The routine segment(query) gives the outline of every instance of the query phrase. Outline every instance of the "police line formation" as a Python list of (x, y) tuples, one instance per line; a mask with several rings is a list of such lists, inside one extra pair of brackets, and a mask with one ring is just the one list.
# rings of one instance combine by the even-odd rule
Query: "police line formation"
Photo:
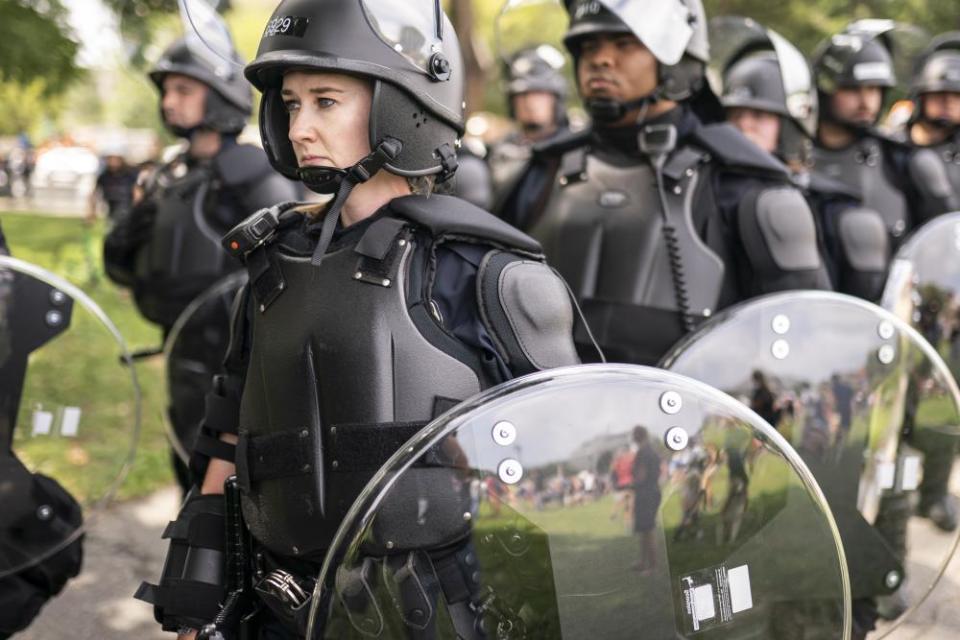
[[(130, 290), (141, 314), (164, 330), (169, 432), (185, 497), (178, 517), (163, 533), (170, 547), (161, 575), (137, 590), (164, 629), (186, 638), (880, 638), (893, 632), (936, 587), (956, 547), (960, 408), (960, 212), (960, 129), (960, 32), (932, 38), (890, 20), (858, 20), (820, 45), (809, 61), (783, 36), (747, 18), (706, 18), (700, 0), (509, 2), (499, 18), (562, 10), (578, 96), (592, 123), (582, 130), (568, 128), (563, 56), (549, 45), (505, 42), (506, 96), (517, 132), (485, 151), (464, 146), (464, 69), (456, 33), (434, 0), (283, 0), (266, 26), (255, 61), (244, 65), (217, 16), (201, 1), (180, 3), (192, 31), (168, 48), (151, 72), (167, 128), (190, 144), (146, 179), (138, 202), (116, 219), (103, 245), (108, 276)], [(105, 508), (132, 459), (140, 410), (136, 369), (118, 331), (90, 299), (60, 278), (13, 257), (0, 257), (0, 637), (22, 630), (81, 567), (84, 528)], [(114, 390), (111, 406), (90, 406), (71, 382), (92, 358), (115, 358), (122, 358), (98, 384)], [(904, 87), (913, 109), (894, 134), (878, 127), (888, 96)], [(112, 482), (87, 482), (80, 472), (60, 473), (79, 443)], [(260, 92), (261, 149), (235, 141), (252, 111), (252, 88)], [(96, 442), (131, 441), (127, 458), (100, 455)], [(303, 188), (329, 199), (305, 201)]]

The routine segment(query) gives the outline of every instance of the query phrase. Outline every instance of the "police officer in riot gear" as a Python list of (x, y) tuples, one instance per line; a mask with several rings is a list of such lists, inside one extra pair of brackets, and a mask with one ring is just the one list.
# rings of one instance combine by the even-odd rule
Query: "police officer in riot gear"
[[(240, 72), (204, 48), (198, 37), (189, 35), (168, 47), (149, 75), (161, 94), (161, 115), (168, 130), (188, 141), (188, 149), (157, 170), (145, 187), (144, 195), (128, 214), (120, 218), (105, 240), (104, 255), (107, 274), (117, 283), (131, 288), (139, 311), (166, 334), (190, 301), (225, 275), (240, 268), (240, 263), (220, 248), (219, 237), (252, 212), (281, 200), (294, 200), (297, 191), (293, 183), (274, 172), (261, 149), (236, 142), (252, 110), (252, 91)], [(182, 440), (190, 441), (202, 414), (205, 389), (173, 384), (169, 417)], [(220, 337), (229, 330), (226, 318), (221, 326), (210, 328), (211, 344), (205, 347), (201, 338), (196, 355), (191, 367), (202, 366), (215, 373), (223, 356)], [(189, 485), (186, 470), (174, 456), (178, 479), (185, 490)]]
[(960, 32), (950, 32), (937, 37), (918, 58), (911, 84), (911, 95), (913, 103), (913, 113), (908, 125), (909, 139), (917, 148), (912, 155), (910, 164), (913, 178), (921, 197), (921, 214), (924, 220), (945, 212), (960, 210)]
[(723, 94), (721, 99), (729, 120), (759, 147), (775, 155), (789, 167), (798, 187), (804, 190), (823, 235), (828, 265), (836, 290), (870, 300), (879, 300), (885, 279), (888, 257), (887, 238), (883, 220), (877, 212), (861, 206), (858, 194), (844, 184), (809, 169), (809, 161), (816, 124), (817, 98), (806, 62), (801, 53), (777, 33), (741, 19), (725, 18), (716, 22), (717, 35), (752, 26), (742, 37), (743, 43), (729, 58), (723, 71)]
[(531, 157), (533, 144), (543, 141), (564, 131), (567, 126), (566, 100), (567, 92), (567, 83), (562, 71), (564, 59), (561, 53), (549, 45), (542, 45), (538, 47), (519, 51), (504, 66), (509, 115), (515, 121), (518, 130), (492, 146), (488, 159), (491, 169), (496, 207), (516, 184)]
[[(520, 374), (578, 361), (572, 338), (573, 315), (564, 283), (544, 263), (538, 242), (460, 199), (429, 194), (435, 181), (447, 180), (456, 170), (455, 140), (463, 133), (463, 67), (455, 31), (434, 0), (420, 0), (398, 14), (394, 0), (285, 0), (275, 11), (245, 76), (264, 94), (259, 114), (264, 145), (273, 167), (334, 199), (325, 205), (280, 205), (258, 212), (225, 236), (223, 245), (245, 262), (251, 281), (239, 298), (225, 373), (216, 380), (192, 464), (204, 482), (187, 500), (176, 523), (169, 528), (170, 553), (158, 586), (144, 585), (139, 595), (155, 604), (155, 615), (165, 628), (190, 633), (213, 619), (223, 599), (223, 479), (236, 473), (245, 528), (253, 540), (254, 589), (264, 638), (302, 635), (314, 575), (347, 509), (375, 471), (400, 445), (441, 412), (485, 388)], [(441, 578), (432, 593), (445, 599), (459, 637), (476, 637), (472, 553), (439, 522), (414, 544), (387, 545), (397, 559), (420, 549)], [(383, 526), (404, 528), (407, 513)], [(439, 623), (422, 611), (424, 629)], [(430, 519), (443, 508), (420, 514)], [(455, 528), (463, 530), (462, 508)]]
[(917, 217), (912, 209), (915, 200), (914, 189), (908, 177), (908, 147), (880, 133), (876, 128), (888, 91), (897, 85), (889, 34), (852, 23), (842, 33), (835, 35), (820, 46), (813, 59), (813, 70), (819, 98), (820, 116), (813, 156), (813, 168), (819, 173), (843, 183), (862, 196), (864, 205), (880, 213), (888, 233), (890, 248), (893, 252), (907, 232), (917, 224)]
[[(575, 60), (580, 94), (593, 120), (593, 129), (540, 146), (530, 168), (502, 210), (503, 216), (541, 241), (549, 260), (564, 276), (581, 302), (588, 324), (610, 360), (643, 364), (655, 363), (672, 344), (715, 310), (751, 296), (787, 288), (829, 288), (829, 278), (819, 252), (814, 219), (804, 199), (792, 185), (786, 168), (727, 124), (704, 124), (700, 117), (720, 117), (720, 105), (706, 84), (704, 69), (709, 57), (705, 15), (698, 0), (674, 0), (670, 9), (646, 16), (642, 4), (579, 0), (568, 6), (571, 18), (565, 41)], [(590, 357), (589, 342), (579, 336), (582, 357)]]

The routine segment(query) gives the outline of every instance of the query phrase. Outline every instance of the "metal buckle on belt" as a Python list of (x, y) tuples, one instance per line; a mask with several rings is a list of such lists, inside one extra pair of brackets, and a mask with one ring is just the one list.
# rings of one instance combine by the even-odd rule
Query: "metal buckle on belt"
[(288, 572), (282, 569), (276, 569), (267, 573), (262, 580), (258, 582), (255, 588), (260, 593), (269, 595), (291, 609), (298, 609), (309, 600), (310, 596), (300, 585), (296, 578)]

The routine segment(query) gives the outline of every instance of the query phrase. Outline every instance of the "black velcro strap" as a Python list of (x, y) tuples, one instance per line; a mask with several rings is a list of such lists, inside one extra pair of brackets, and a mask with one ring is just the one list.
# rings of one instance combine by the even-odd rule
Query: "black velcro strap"
[(203, 422), (203, 426), (216, 433), (224, 433), (237, 434), (239, 418), (239, 397), (219, 395), (215, 390), (205, 395), (205, 410)]
[(407, 224), (403, 219), (387, 217), (376, 220), (364, 233), (354, 250), (358, 254), (380, 261), (384, 260), (404, 226)]
[(691, 147), (685, 147), (671, 155), (663, 170), (663, 175), (675, 182), (679, 182), (684, 176), (687, 170), (695, 168), (698, 165), (705, 159), (705, 154)]
[(465, 579), (463, 569), (460, 565), (459, 554), (453, 553), (444, 557), (438, 558), (433, 558), (434, 567), (446, 600), (450, 604), (461, 602), (470, 598), (471, 590)]
[(238, 479), (242, 487), (248, 487), (257, 482), (279, 478), (301, 475), (312, 471), (314, 447), (309, 429), (304, 428), (274, 434), (252, 437), (241, 436), (237, 448)]
[(234, 463), (237, 458), (236, 446), (232, 444), (225, 442), (216, 437), (212, 437), (200, 431), (197, 437), (194, 448), (194, 454), (200, 454), (209, 458), (216, 458), (227, 462)]
[(332, 458), (338, 463), (334, 471), (351, 472), (376, 470), (405, 443), (427, 424), (423, 422), (400, 423), (349, 424), (337, 426), (332, 439)]
[(281, 294), (285, 287), (285, 281), (279, 263), (271, 258), (266, 245), (261, 245), (248, 254), (246, 260), (252, 290), (261, 311), (263, 311)]

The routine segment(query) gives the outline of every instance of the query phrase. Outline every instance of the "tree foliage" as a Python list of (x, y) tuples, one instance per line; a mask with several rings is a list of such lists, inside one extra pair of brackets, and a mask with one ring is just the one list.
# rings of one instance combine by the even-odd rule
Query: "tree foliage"
[(15, 83), (21, 87), (38, 86), (33, 82), (38, 78), (43, 78), (42, 95), (49, 97), (63, 93), (71, 83), (82, 75), (75, 59), (79, 46), (71, 37), (71, 33), (66, 21), (67, 13), (60, 0), (0, 0), (0, 75), (7, 83)]

